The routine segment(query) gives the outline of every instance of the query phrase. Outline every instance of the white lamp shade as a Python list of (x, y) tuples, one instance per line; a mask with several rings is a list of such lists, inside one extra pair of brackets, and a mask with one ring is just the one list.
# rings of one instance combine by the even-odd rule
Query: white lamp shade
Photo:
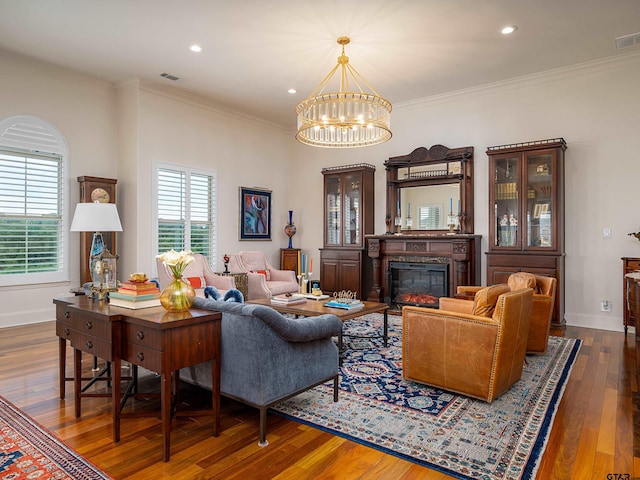
[(114, 231), (118, 232), (122, 231), (122, 228), (117, 209), (115, 204), (111, 203), (102, 203), (96, 202), (94, 203), (78, 203), (75, 212), (71, 226), (70, 231), (87, 232), (110, 232)]

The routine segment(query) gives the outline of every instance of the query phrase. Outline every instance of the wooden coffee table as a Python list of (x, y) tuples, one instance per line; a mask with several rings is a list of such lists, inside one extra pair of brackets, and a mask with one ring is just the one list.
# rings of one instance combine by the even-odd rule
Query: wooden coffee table
[[(287, 313), (299, 316), (318, 316), (330, 313), (336, 315), (343, 323), (349, 320), (371, 313), (383, 313), (383, 332), (382, 336), (384, 345), (386, 348), (388, 340), (388, 305), (384, 303), (365, 301), (363, 306), (352, 310), (338, 308), (326, 307), (325, 304), (328, 300), (323, 301), (313, 300), (306, 300), (305, 302), (287, 306), (271, 304), (271, 298), (264, 298), (249, 301), (245, 303), (264, 305), (268, 306), (281, 313)], [(341, 353), (343, 349), (342, 332), (338, 339), (338, 346)], [(362, 338), (378, 338), (381, 336), (367, 336), (347, 335), (351, 337)]]

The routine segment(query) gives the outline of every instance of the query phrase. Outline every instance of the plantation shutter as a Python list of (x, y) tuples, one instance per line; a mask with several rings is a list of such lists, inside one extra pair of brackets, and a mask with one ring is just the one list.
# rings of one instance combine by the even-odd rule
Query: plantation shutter
[(61, 155), (51, 154), (39, 154), (4, 148), (0, 148), (0, 170), (3, 174), (0, 178), (0, 275), (16, 275), (64, 271), (63, 198), (63, 164)]
[(211, 172), (198, 172), (178, 166), (167, 167), (163, 166), (157, 169), (158, 254), (173, 249), (177, 251), (186, 250), (191, 250), (195, 253), (201, 253), (213, 264), (216, 257), (215, 246), (215, 174)]

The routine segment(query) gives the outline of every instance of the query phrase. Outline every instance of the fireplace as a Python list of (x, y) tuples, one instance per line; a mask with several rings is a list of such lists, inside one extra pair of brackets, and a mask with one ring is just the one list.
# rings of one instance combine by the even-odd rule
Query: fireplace
[(393, 308), (400, 308), (404, 305), (412, 305), (437, 308), (439, 304), (439, 297), (448, 296), (449, 279), (448, 274), (448, 263), (401, 262), (390, 261), (388, 271), (389, 278), (388, 282), (390, 294), (387, 303)]

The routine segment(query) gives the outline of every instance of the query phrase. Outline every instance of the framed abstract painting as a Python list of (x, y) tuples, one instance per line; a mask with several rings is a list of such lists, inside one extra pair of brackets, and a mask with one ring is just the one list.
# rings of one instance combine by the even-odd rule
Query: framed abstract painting
[(240, 187), (240, 217), (239, 221), (240, 229), (240, 240), (271, 240), (271, 191), (267, 189)]

